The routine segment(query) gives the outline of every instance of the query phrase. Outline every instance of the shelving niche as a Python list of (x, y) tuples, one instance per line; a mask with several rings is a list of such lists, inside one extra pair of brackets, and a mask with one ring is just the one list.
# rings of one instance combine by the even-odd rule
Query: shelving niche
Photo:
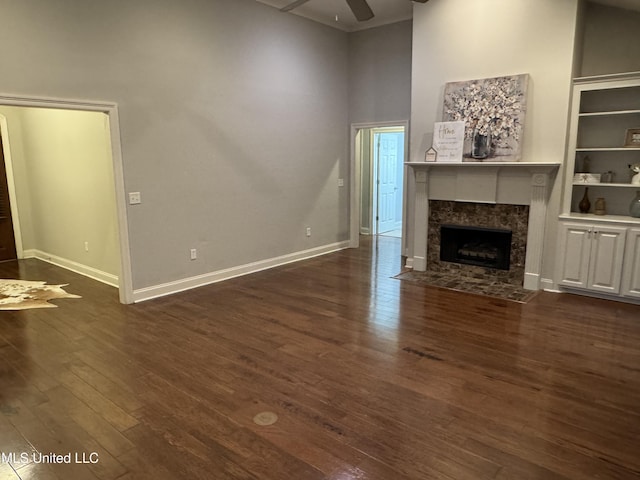
[[(565, 190), (563, 206), (563, 217), (568, 217), (584, 219), (592, 216), (596, 199), (602, 197), (606, 200), (608, 216), (593, 216), (600, 221), (626, 221), (640, 224), (640, 220), (629, 216), (629, 206), (640, 186), (631, 184), (631, 175), (629, 165), (640, 162), (640, 148), (632, 147), (624, 147), (625, 135), (628, 128), (640, 128), (640, 72), (634, 74), (579, 78), (574, 81), (573, 99)], [(613, 173), (613, 181), (609, 183), (584, 184), (573, 182), (574, 173), (582, 173), (586, 157), (589, 158), (590, 172), (601, 174), (609, 171)], [(590, 214), (580, 214), (578, 204), (584, 195), (585, 188), (589, 188), (589, 197), (592, 207)]]
[[(640, 147), (624, 147), (627, 128), (640, 128), (640, 71), (635, 73), (579, 78), (574, 81), (568, 151), (558, 243), (559, 259), (557, 277), (561, 287), (630, 300), (640, 298), (640, 218), (630, 217), (629, 206), (640, 186), (631, 184), (630, 164), (640, 163)], [(575, 173), (585, 173), (584, 164), (588, 156), (589, 173), (601, 174), (613, 172), (613, 181), (605, 183), (582, 183), (573, 181)], [(587, 187), (591, 208), (590, 213), (580, 213), (579, 204), (585, 193)], [(606, 201), (606, 215), (595, 215), (595, 203), (600, 196)]]

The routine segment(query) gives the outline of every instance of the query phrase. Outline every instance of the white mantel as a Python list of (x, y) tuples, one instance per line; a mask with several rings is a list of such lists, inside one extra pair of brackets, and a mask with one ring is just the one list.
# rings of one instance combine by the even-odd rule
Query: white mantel
[(427, 255), (427, 230), (429, 214), (429, 200), (440, 200), (483, 203), (530, 205), (528, 228), (524, 288), (531, 290), (539, 290), (542, 259), (542, 251), (548, 199), (549, 184), (561, 163), (527, 162), (464, 162), (460, 163), (416, 162), (409, 162), (406, 164), (414, 170), (415, 190), (413, 257), (407, 262), (414, 270), (425, 271)]

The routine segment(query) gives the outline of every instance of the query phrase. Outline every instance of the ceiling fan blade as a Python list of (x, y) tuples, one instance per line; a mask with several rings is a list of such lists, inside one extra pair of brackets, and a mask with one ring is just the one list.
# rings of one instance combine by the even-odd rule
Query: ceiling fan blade
[(428, 0), (413, 0), (414, 2), (423, 3), (427, 3)]
[(281, 12), (287, 12), (296, 8), (308, 2), (310, 0), (297, 0), (285, 6), (280, 9)]
[(369, 6), (366, 0), (346, 0), (349, 6), (357, 20), (362, 22), (363, 21), (369, 20), (374, 17), (374, 13)]

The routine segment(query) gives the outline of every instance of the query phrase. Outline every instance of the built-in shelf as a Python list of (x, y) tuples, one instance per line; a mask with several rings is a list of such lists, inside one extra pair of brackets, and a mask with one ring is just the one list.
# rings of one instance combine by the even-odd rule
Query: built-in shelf
[(640, 77), (640, 71), (634, 72), (625, 72), (592, 76), (574, 77), (574, 84), (590, 83), (597, 82), (606, 82), (610, 81), (612, 82), (629, 79), (635, 79)]
[(619, 111), (608, 111), (588, 112), (580, 113), (578, 117), (591, 117), (604, 116), (623, 115), (636, 114), (640, 114), (640, 110), (621, 110)]
[(640, 185), (628, 183), (586, 183), (574, 182), (573, 184), (574, 186), (595, 187), (606, 187), (627, 188), (634, 188), (640, 190)]
[[(638, 162), (640, 147), (623, 147), (629, 130), (640, 127), (640, 72), (577, 79), (574, 81), (565, 175), (561, 213), (559, 217), (556, 268), (555, 276), (558, 286), (591, 295), (605, 295), (609, 298), (629, 301), (640, 296), (640, 223), (640, 219), (630, 216), (630, 205), (640, 185), (619, 182), (626, 180), (629, 173), (628, 164)], [(589, 166), (586, 170), (592, 172), (606, 172), (618, 179), (618, 183), (592, 183), (574, 182), (575, 175), (585, 171), (585, 163)], [(593, 188), (592, 193), (596, 200), (591, 214), (578, 212), (587, 206), (581, 202), (589, 199), (585, 189)], [(606, 215), (597, 215), (594, 211), (605, 206)]]
[[(581, 78), (574, 81), (568, 154), (566, 164), (567, 169), (561, 218), (567, 220), (583, 220), (604, 223), (614, 223), (639, 224), (640, 219), (628, 215), (628, 206), (636, 190), (640, 190), (640, 185), (624, 182), (628, 177), (628, 165), (640, 161), (640, 146), (624, 147), (625, 132), (640, 125), (640, 72)], [(605, 197), (608, 214), (604, 216), (578, 213), (580, 200), (584, 188), (593, 188), (594, 195)], [(586, 158), (591, 161), (590, 172), (608, 172), (616, 177), (619, 182), (605, 183), (586, 183), (574, 181), (574, 175), (580, 173), (584, 167)]]
[(582, 220), (591, 222), (596, 221), (604, 222), (609, 223), (632, 224), (637, 224), (640, 219), (626, 215), (598, 215), (590, 213), (581, 213), (573, 212), (569, 214), (562, 214), (559, 218), (563, 220)]
[(590, 147), (586, 148), (576, 148), (575, 151), (578, 152), (609, 152), (636, 151), (640, 151), (640, 147)]

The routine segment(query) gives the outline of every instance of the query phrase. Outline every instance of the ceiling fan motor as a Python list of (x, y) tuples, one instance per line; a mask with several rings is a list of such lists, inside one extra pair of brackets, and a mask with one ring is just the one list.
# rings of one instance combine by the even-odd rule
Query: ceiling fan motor
[[(367, 2), (367, 0), (346, 0), (349, 7), (358, 21), (361, 22), (369, 20), (374, 17), (374, 13)], [(310, 0), (296, 0), (280, 9), (283, 12), (288, 12), (309, 1)], [(411, 0), (420, 3), (425, 3), (429, 0)]]

